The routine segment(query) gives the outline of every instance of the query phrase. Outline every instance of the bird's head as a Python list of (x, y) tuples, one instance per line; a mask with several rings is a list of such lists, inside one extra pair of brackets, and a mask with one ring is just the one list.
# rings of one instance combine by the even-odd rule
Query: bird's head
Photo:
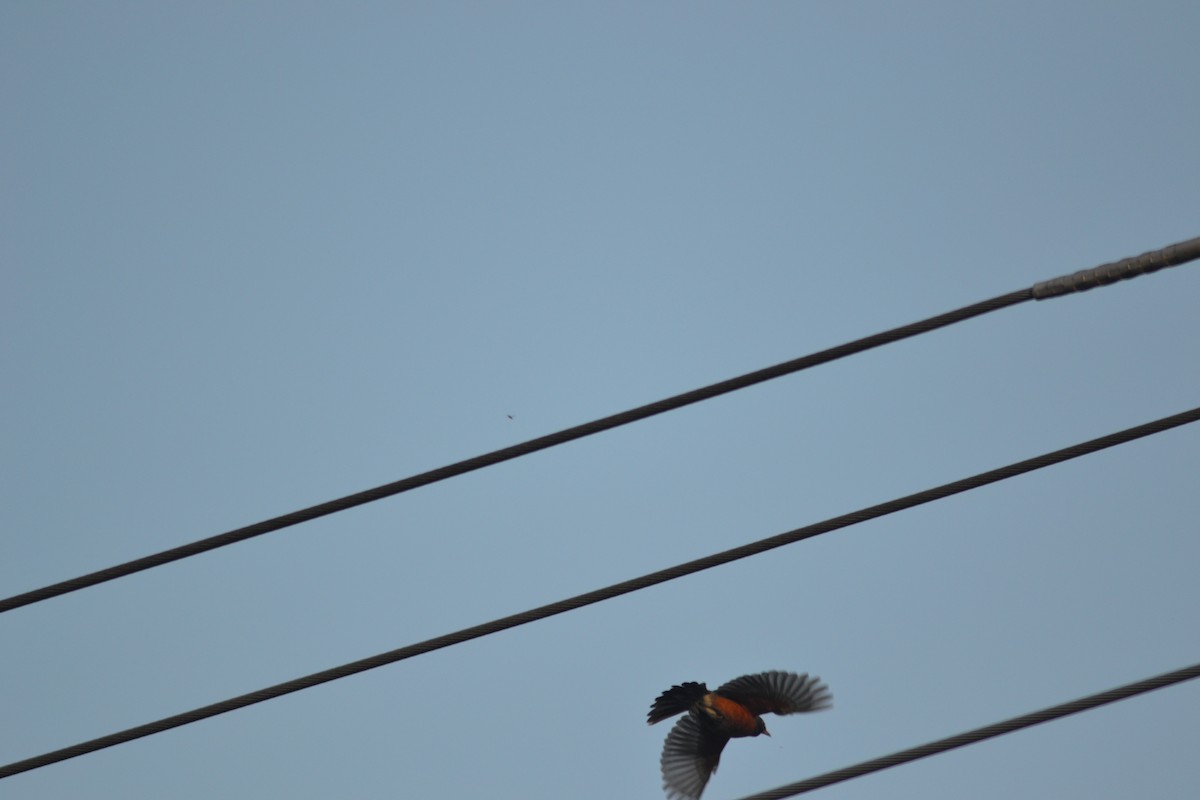
[(771, 735), (767, 729), (765, 723), (760, 716), (757, 720), (756, 727), (755, 736), (761, 735), (765, 735), (769, 736)]

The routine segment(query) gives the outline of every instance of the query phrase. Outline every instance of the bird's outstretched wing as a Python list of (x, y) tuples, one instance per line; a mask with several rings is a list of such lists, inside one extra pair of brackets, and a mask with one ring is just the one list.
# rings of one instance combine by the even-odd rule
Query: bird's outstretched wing
[(658, 696), (653, 703), (651, 709), (648, 713), (648, 723), (652, 724), (680, 713), (686, 712), (709, 691), (704, 683), (686, 682), (680, 685), (673, 686)]
[(728, 737), (711, 730), (695, 712), (689, 712), (675, 724), (667, 736), (661, 758), (661, 764), (664, 786), (668, 800), (698, 800), (709, 779), (718, 766), (721, 752), (728, 741)]
[(780, 671), (770, 671), (736, 678), (719, 687), (715, 693), (740, 703), (757, 716), (768, 712), (783, 715), (821, 710), (831, 706), (832, 698), (828, 688), (817, 677)]

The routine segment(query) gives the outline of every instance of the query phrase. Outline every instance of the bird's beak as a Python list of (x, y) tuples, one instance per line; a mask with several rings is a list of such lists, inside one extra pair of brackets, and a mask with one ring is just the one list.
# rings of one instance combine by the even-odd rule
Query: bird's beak
[(764, 728), (763, 733), (764, 735), (771, 736), (770, 732)]

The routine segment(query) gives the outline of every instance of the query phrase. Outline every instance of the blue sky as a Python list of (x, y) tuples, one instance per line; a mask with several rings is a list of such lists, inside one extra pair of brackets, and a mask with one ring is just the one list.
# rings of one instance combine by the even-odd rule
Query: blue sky
[[(391, 3), (39, 3), (0, 8), (0, 94), (2, 105), (0, 348), (7, 411), (0, 420), (0, 595), (7, 596), (464, 458), (1074, 271), (1200, 235), (1200, 114), (1195, 3), (396, 4)], [(1192, 426), (598, 605), (2, 781), (4, 797), (296, 797), (661, 798), (657, 759), (667, 728), (643, 723), (650, 700), (669, 685), (778, 668), (820, 674), (833, 689), (833, 711), (771, 722), (772, 739), (732, 742), (704, 798), (733, 798), (1196, 662), (1200, 428)], [(1185, 266), (1083, 295), (1032, 303), (417, 491), (0, 616), (0, 764), (14, 761), (558, 599), (1193, 407), (1200, 398), (1200, 266)], [(824, 798), (1179, 797), (1195, 792), (1200, 685), (1189, 684), (821, 791)]]

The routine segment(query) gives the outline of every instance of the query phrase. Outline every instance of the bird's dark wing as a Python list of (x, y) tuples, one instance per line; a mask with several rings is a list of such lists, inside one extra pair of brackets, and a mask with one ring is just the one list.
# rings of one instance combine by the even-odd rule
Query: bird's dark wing
[(740, 703), (753, 713), (759, 715), (770, 712), (782, 715), (820, 710), (831, 706), (832, 700), (829, 690), (818, 677), (779, 671), (771, 671), (737, 678), (719, 687), (715, 693)]
[(729, 738), (710, 729), (695, 712), (690, 712), (677, 722), (667, 736), (661, 758), (661, 764), (664, 786), (668, 800), (698, 800), (710, 777), (718, 766), (720, 754)]
[(709, 691), (704, 683), (686, 682), (681, 685), (676, 685), (665, 691), (656, 698), (648, 715), (648, 724), (652, 724), (680, 713), (686, 712)]

